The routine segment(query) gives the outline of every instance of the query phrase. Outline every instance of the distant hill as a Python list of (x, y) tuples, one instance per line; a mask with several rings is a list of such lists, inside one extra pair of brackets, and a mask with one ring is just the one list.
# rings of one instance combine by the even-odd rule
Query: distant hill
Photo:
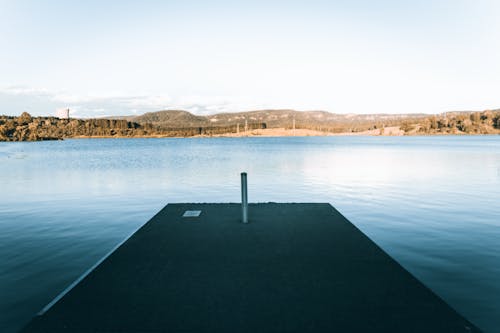
[(194, 115), (186, 111), (180, 110), (169, 110), (167, 111), (150, 112), (139, 116), (126, 117), (127, 120), (143, 124), (148, 123), (156, 126), (169, 127), (189, 127), (204, 126), (210, 123), (206, 117)]
[(268, 128), (290, 128), (293, 124), (294, 118), (296, 126), (300, 127), (315, 128), (328, 128), (337, 126), (346, 127), (366, 127), (368, 124), (376, 126), (377, 123), (387, 126), (393, 124), (399, 123), (403, 120), (422, 118), (429, 116), (424, 114), (337, 114), (324, 111), (299, 111), (284, 109), (277, 110), (261, 110), (231, 113), (222, 113), (204, 116), (196, 116), (186, 111), (178, 110), (170, 110), (154, 112), (150, 112), (140, 116), (127, 117), (126, 120), (143, 124), (147, 123), (166, 128), (178, 128), (202, 126), (230, 126), (238, 124), (243, 125), (247, 120), (247, 123), (265, 123)]

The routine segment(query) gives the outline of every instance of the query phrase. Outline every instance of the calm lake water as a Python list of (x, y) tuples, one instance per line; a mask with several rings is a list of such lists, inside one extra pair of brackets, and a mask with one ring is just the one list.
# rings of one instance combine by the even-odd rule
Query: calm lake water
[(0, 332), (15, 332), (61, 291), (117, 244), (127, 237), (169, 202), (236, 202), (240, 200), (239, 173), (247, 170), (249, 179), (249, 198), (251, 202), (329, 202), (406, 268), (466, 317), (487, 332), (500, 332), (500, 136), (448, 137), (342, 137), (170, 139), (101, 139), (27, 143), (0, 143)]

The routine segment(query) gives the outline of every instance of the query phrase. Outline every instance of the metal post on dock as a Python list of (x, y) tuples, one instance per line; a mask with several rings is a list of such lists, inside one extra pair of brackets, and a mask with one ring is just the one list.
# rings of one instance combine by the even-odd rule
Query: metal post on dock
[(242, 171), (241, 176), (241, 186), (242, 206), (242, 222), (244, 223), (248, 223), (248, 203), (247, 182), (247, 173)]

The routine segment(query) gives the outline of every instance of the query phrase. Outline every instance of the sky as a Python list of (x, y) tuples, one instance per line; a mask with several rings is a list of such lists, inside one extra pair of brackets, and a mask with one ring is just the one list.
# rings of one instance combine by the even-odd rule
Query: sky
[(292, 0), (212, 1), (208, 0), (152, 1), (0, 0), (0, 114), (17, 115), (25, 111), (35, 115), (54, 115), (59, 108), (70, 108), (74, 117), (97, 117), (113, 115), (129, 115), (167, 109), (183, 109), (198, 114), (207, 114), (273, 108), (304, 110), (324, 110), (336, 113), (438, 113), (455, 110), (480, 110), (500, 108), (500, 0), (436, 0), (406, 1), (402, 0), (298, 1)]

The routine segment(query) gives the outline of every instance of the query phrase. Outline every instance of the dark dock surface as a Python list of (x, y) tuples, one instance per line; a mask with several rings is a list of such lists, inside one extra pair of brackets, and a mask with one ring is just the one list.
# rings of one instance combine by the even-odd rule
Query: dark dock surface
[[(169, 204), (41, 315), (35, 317), (22, 332), (399, 332), (480, 332), (477, 328), (465, 319), (403, 268), (329, 204), (250, 204), (248, 225), (240, 222), (241, 206), (237, 204)], [(200, 217), (181, 217), (186, 210), (201, 210)]]

